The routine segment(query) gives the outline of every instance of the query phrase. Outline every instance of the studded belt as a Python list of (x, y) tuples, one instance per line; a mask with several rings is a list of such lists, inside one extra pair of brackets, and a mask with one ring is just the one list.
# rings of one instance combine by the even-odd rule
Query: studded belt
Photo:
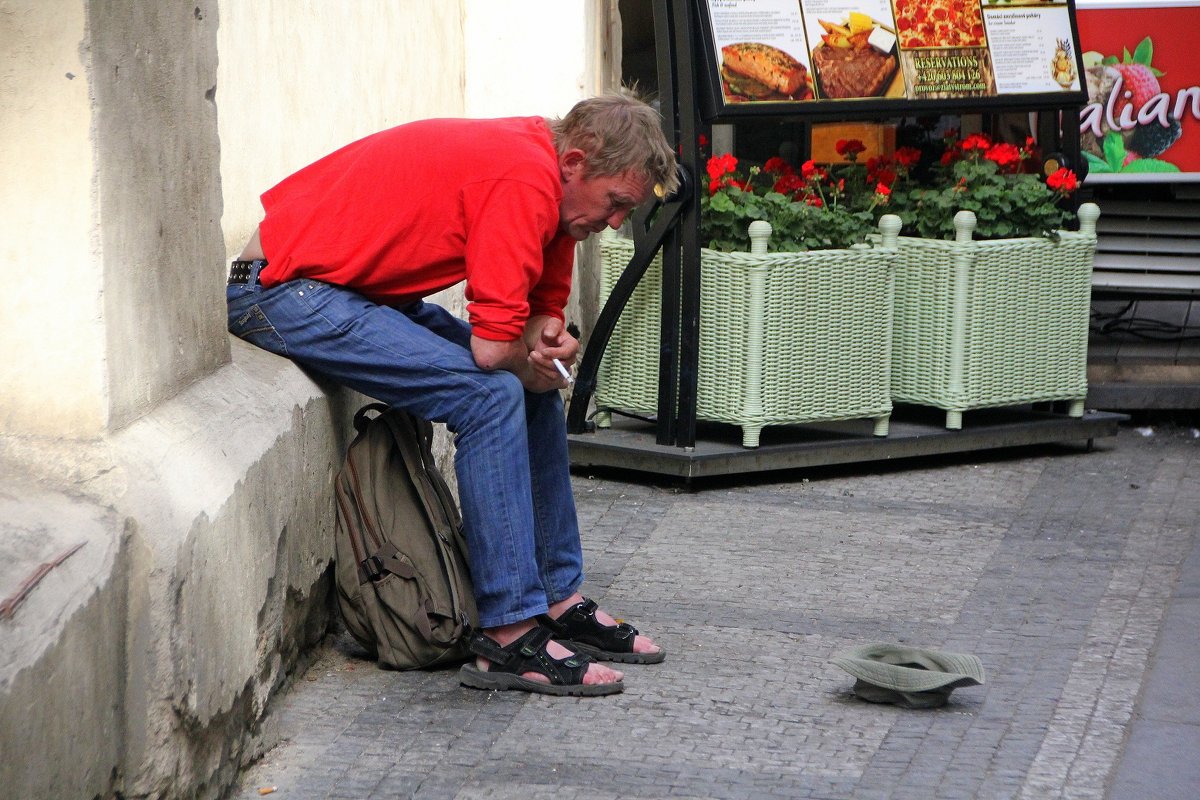
[(256, 259), (249, 261), (236, 260), (232, 262), (227, 285), (244, 284), (254, 284), (259, 282), (259, 274), (269, 263), (264, 259)]

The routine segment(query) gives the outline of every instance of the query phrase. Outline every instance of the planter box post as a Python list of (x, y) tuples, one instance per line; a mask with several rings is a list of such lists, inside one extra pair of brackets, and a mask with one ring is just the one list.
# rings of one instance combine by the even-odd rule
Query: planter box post
[[(955, 301), (953, 305), (952, 340), (950, 371), (950, 396), (961, 397), (965, 393), (963, 376), (967, 327), (967, 311), (969, 307), (970, 271), (976, 256), (972, 248), (974, 231), (978, 220), (972, 211), (959, 211), (954, 218), (956, 242), (963, 246), (955, 252), (956, 269), (954, 288)], [(961, 411), (947, 411), (946, 427), (952, 429), (962, 429)]]
[[(750, 312), (748, 317), (747, 340), (746, 346), (747, 352), (744, 404), (742, 408), (743, 426), (743, 446), (750, 448), (757, 447), (762, 426), (754, 422), (764, 418), (762, 394), (764, 335), (764, 306), (766, 290), (767, 267), (763, 262), (748, 267)], [(751, 242), (750, 252), (755, 255), (765, 255), (768, 251), (768, 242), (773, 228), (767, 221), (757, 220), (749, 225), (748, 231)]]

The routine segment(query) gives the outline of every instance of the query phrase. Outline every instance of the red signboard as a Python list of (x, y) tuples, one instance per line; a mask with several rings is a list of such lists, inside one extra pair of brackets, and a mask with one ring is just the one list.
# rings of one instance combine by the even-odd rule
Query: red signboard
[(1200, 181), (1200, 60), (1197, 56), (1196, 32), (1200, 30), (1200, 2), (1173, 2), (1169, 0), (1080, 0), (1075, 7), (1089, 99), (1081, 118), (1081, 145), (1089, 163), (1088, 183)]

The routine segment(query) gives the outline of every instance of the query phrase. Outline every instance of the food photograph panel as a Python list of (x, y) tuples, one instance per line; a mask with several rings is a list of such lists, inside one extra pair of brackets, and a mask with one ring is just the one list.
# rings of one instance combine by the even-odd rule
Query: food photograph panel
[(1085, 99), (1071, 0), (991, 2), (987, 0), (695, 0), (705, 43), (708, 114), (724, 117), (770, 113), (779, 104), (803, 104), (815, 114), (831, 114), (835, 106), (873, 112), (906, 102), (928, 109), (963, 100), (1051, 109)]
[(709, 3), (712, 31), (718, 57), (721, 90), (726, 103), (800, 101), (813, 99), (813, 84), (800, 8), (796, 0), (756, 0), (752, 3), (716, 0)]
[(808, 0), (802, 4), (808, 41), (811, 45), (811, 62), (815, 76), (815, 87), (819, 98), (840, 100), (858, 98), (905, 97), (905, 88), (902, 76), (898, 68), (897, 37), (888, 0)]

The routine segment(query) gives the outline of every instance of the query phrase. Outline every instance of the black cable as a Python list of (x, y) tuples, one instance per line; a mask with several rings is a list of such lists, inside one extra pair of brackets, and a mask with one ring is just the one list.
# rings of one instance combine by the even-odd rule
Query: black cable
[(1089, 327), (1092, 333), (1104, 336), (1112, 336), (1122, 334), (1151, 341), (1176, 342), (1200, 340), (1200, 326), (1192, 326), (1180, 325), (1153, 318), (1141, 316), (1125, 317), (1136, 301), (1131, 300), (1123, 308), (1116, 312), (1101, 312), (1093, 308), (1091, 314), (1093, 324)]
[(588, 415), (587, 419), (591, 420), (602, 410), (614, 415), (636, 420), (647, 423), (654, 424), (658, 421), (655, 416), (646, 416), (625, 410), (607, 408), (603, 409), (595, 409)]

